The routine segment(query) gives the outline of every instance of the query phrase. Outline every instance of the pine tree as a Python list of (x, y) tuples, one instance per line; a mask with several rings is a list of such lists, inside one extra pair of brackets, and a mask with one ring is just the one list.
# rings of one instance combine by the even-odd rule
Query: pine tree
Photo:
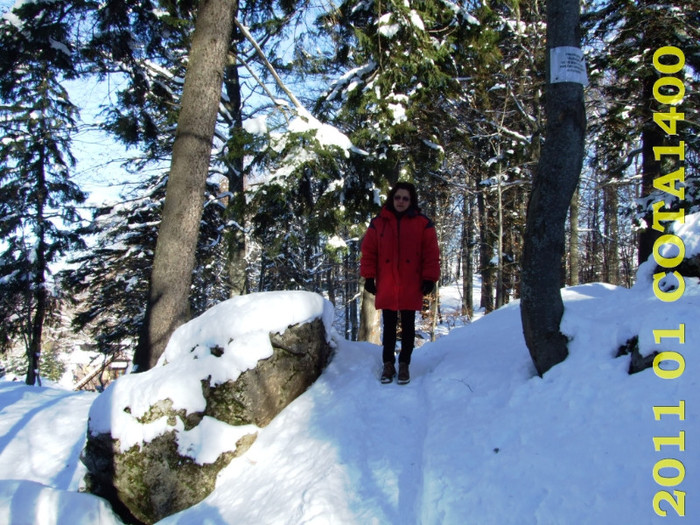
[(446, 135), (451, 128), (458, 127), (451, 101), (460, 91), (458, 79), (463, 73), (459, 59), (462, 52), (462, 42), (473, 26), (473, 18), (455, 4), (438, 1), (413, 2), (410, 6), (403, 2), (360, 2), (348, 1), (321, 21), (326, 27), (336, 23), (339, 43), (333, 60), (346, 71), (333, 84), (318, 104), (323, 114), (334, 115), (333, 123), (348, 132), (353, 144), (367, 153), (358, 171), (365, 200), (372, 204), (371, 187), (383, 188), (396, 182), (400, 176), (416, 179), (419, 183), (427, 181), (429, 173), (442, 163)]
[(39, 367), (44, 326), (51, 313), (52, 293), (51, 264), (71, 250), (83, 245), (75, 229), (80, 220), (76, 206), (85, 200), (85, 196), (71, 179), (74, 160), (70, 151), (71, 136), (75, 131), (77, 112), (61, 82), (77, 75), (76, 57), (71, 44), (71, 30), (79, 5), (73, 2), (40, 2), (24, 3), (1, 21), (0, 42), (4, 51), (0, 60), (0, 92), (3, 140), (0, 144), (0, 182), (2, 189), (0, 204), (0, 236), (3, 240), (0, 262), (0, 295), (2, 299), (2, 344), (6, 346), (18, 336), (23, 339), (29, 361), (26, 379), (28, 385), (40, 384)]
[(518, 263), (521, 257), (524, 228), (524, 203), (540, 153), (540, 137), (544, 126), (540, 101), (543, 84), (544, 53), (545, 45), (543, 5), (539, 0), (486, 2), (475, 13), (482, 27), (477, 41), (471, 48), (472, 73), (465, 85), (466, 96), (461, 108), (473, 157), (469, 163), (469, 187), (477, 194), (480, 269), (482, 280), (481, 306), (488, 311), (505, 303), (511, 294), (517, 295)]
[[(698, 119), (700, 92), (697, 73), (700, 69), (700, 2), (674, 0), (629, 2), (611, 0), (592, 4), (583, 19), (592, 51), (589, 58), (592, 72), (591, 81), (600, 85), (603, 108), (591, 123), (599, 161), (610, 185), (620, 187), (623, 182), (632, 183), (641, 175), (640, 199), (633, 212), (640, 231), (638, 253), (639, 263), (644, 262), (651, 253), (655, 238), (661, 234), (652, 229), (651, 203), (659, 199), (659, 194), (653, 187), (653, 179), (677, 168), (680, 164), (669, 158), (659, 162), (654, 158), (653, 147), (675, 145), (684, 140), (686, 149), (685, 178), (687, 191), (686, 200), (693, 208), (698, 206), (699, 171), (698, 160), (700, 141), (694, 124)], [(678, 113), (685, 113), (685, 121), (677, 123), (677, 136), (671, 137), (653, 121), (653, 112), (669, 111), (670, 106), (656, 103), (652, 88), (662, 74), (653, 67), (653, 54), (663, 46), (675, 46), (685, 54), (686, 68), (674, 75), (685, 84), (685, 100), (675, 107)], [(669, 209), (677, 210), (681, 202), (667, 202)]]
[[(76, 330), (87, 330), (94, 338), (100, 351), (106, 355), (126, 349), (130, 355), (136, 344), (134, 327), (142, 326), (147, 299), (148, 286), (165, 192), (166, 176), (160, 175), (151, 178), (133, 191), (131, 199), (126, 197), (117, 202), (104, 204), (97, 209), (89, 226), (83, 230), (84, 235), (94, 237), (89, 248), (77, 253), (69, 262), (71, 268), (62, 272), (62, 286), (71, 296), (78, 309), (72, 323)], [(226, 280), (223, 236), (224, 220), (224, 206), (216, 197), (219, 193), (219, 187), (209, 182), (197, 251), (197, 265), (193, 277), (193, 292), (190, 297), (190, 305), (194, 315), (198, 315), (218, 302), (227, 298), (222, 282)]]
[[(263, 114), (273, 122), (287, 118), (288, 108), (282, 104), (267, 84), (278, 84), (269, 67), (275, 69), (275, 74), (295, 78), (302, 78), (304, 68), (298, 63), (296, 55), (301, 45), (296, 29), (303, 21), (309, 6), (305, 0), (283, 1), (264, 1), (241, 2), (236, 15), (238, 21), (235, 28), (224, 79), (224, 93), (220, 115), (219, 136), (224, 144), (216, 160), (222, 164), (222, 174), (227, 178), (229, 195), (227, 213), (230, 220), (226, 235), (228, 246), (228, 271), (231, 296), (247, 293), (253, 288), (253, 269), (248, 256), (254, 242), (250, 237), (250, 222), (255, 216), (251, 211), (247, 183), (269, 160), (270, 150), (265, 147), (270, 138), (263, 133), (251, 133), (244, 128), (246, 118), (261, 118)], [(278, 56), (281, 41), (295, 40), (295, 55), (290, 62)], [(255, 98), (266, 102), (250, 103)], [(247, 156), (253, 162), (243, 162)]]
[(104, 108), (104, 129), (127, 146), (143, 150), (143, 160), (134, 167), (139, 170), (143, 165), (168, 159), (171, 153), (177, 119), (179, 104), (193, 24), (195, 4), (189, 1), (171, 2), (109, 0), (96, 5), (91, 15), (95, 27), (83, 44), (82, 52), (90, 72), (103, 79), (117, 78), (116, 103)]
[[(108, 109), (107, 128), (128, 145), (144, 149), (144, 163), (169, 157), (177, 117), (184, 73), (193, 23), (193, 5), (187, 2), (169, 3), (156, 11), (150, 3), (137, 2), (115, 5), (109, 2), (98, 9), (99, 30), (86, 50), (98, 73), (122, 72), (129, 79), (126, 88), (119, 92), (118, 104)], [(246, 39), (241, 29), (245, 27), (269, 55), (264, 58), (284, 70), (289, 69), (275, 55), (277, 47), (290, 27), (296, 27), (307, 2), (265, 1), (242, 2), (234, 14), (241, 22), (241, 28), (234, 28), (224, 74), (223, 91), (210, 167), (210, 178), (227, 180), (222, 201), (227, 203), (228, 224), (223, 234), (228, 246), (228, 277), (222, 283), (233, 296), (251, 290), (252, 279), (248, 253), (251, 249), (249, 235), (250, 207), (247, 202), (246, 183), (269, 159), (269, 150), (260, 147), (262, 138), (245, 130), (243, 124), (246, 119), (272, 108), (272, 119), (286, 113), (274, 107), (279, 101), (265, 84), (270, 72), (261, 63), (263, 59)], [(257, 94), (264, 89), (269, 95), (269, 105)], [(253, 161), (244, 164), (246, 156)]]

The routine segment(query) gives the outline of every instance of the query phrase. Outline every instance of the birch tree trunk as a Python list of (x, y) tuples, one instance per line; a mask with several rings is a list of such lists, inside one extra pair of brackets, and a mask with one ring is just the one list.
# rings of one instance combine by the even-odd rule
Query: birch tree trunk
[(157, 362), (174, 330), (190, 318), (189, 298), (196, 247), (202, 213), (214, 131), (220, 102), (225, 63), (231, 37), (236, 1), (224, 0), (203, 0), (199, 5), (182, 96), (181, 107), (172, 154), (171, 168), (167, 185), (165, 203), (154, 258), (147, 309), (134, 359), (138, 371), (149, 369)]
[[(534, 180), (528, 210), (524, 243), (521, 295), (521, 316), (526, 343), (538, 374), (542, 375), (553, 366), (564, 360), (568, 354), (567, 339), (560, 331), (560, 323), (564, 310), (560, 289), (562, 285), (561, 271), (565, 245), (565, 225), (570, 203), (578, 182), (582, 166), (584, 148), (585, 112), (583, 101), (583, 85), (575, 82), (552, 83), (550, 57), (548, 51), (546, 71), (546, 133), (540, 161)], [(578, 0), (551, 0), (547, 5), (547, 34), (548, 50), (563, 46), (580, 48), (579, 18), (580, 12)]]

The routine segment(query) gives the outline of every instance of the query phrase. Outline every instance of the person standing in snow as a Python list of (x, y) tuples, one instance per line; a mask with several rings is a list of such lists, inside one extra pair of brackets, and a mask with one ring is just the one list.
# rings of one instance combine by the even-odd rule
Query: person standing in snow
[(365, 289), (375, 295), (375, 308), (382, 310), (383, 326), (383, 369), (380, 382), (389, 384), (396, 375), (395, 356), (397, 319), (400, 311), (402, 332), (397, 383), (406, 385), (410, 380), (409, 367), (415, 339), (415, 312), (422, 309), (423, 296), (432, 292), (440, 276), (440, 262), (436, 231), (433, 222), (423, 214), (418, 206), (417, 190), (413, 184), (399, 181), (390, 191), (387, 200), (379, 215), (372, 220), (362, 242), (360, 272), (365, 279)]

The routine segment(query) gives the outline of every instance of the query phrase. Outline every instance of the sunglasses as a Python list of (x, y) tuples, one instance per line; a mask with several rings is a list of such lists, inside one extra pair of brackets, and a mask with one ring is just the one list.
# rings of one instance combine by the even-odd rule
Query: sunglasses
[(395, 201), (401, 201), (408, 202), (410, 201), (410, 197), (402, 196), (395, 195), (394, 198)]

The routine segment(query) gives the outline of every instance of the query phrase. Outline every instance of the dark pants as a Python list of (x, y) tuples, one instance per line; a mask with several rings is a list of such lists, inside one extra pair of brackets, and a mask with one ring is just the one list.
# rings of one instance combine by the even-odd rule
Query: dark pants
[[(401, 350), (399, 356), (399, 362), (402, 363), (410, 364), (412, 352), (414, 348), (415, 330), (415, 310), (401, 310)], [(383, 362), (394, 362), (395, 358), (395, 351), (397, 335), (396, 331), (398, 316), (398, 312), (390, 310), (383, 310)]]

